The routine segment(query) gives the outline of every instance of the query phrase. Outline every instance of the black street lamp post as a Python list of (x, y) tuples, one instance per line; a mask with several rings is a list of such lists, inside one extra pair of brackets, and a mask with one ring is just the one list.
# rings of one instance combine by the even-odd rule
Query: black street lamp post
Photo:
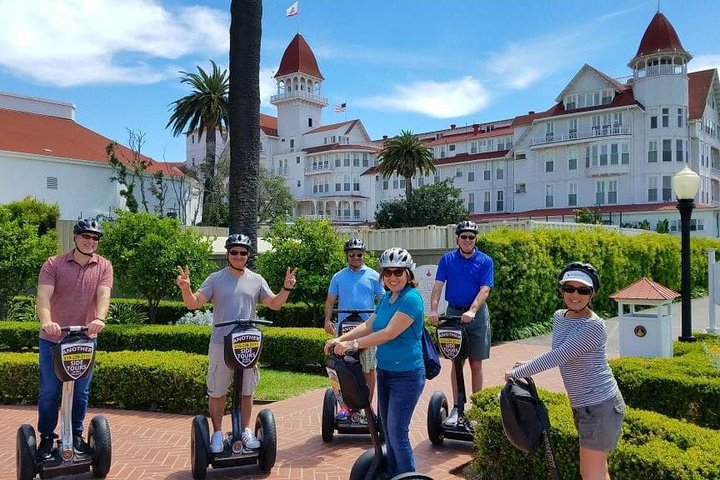
[(699, 189), (700, 177), (686, 166), (683, 170), (677, 173), (673, 178), (673, 188), (678, 199), (677, 207), (680, 213), (681, 221), (681, 291), (682, 307), (681, 312), (682, 316), (681, 335), (678, 341), (693, 342), (697, 339), (692, 336), (692, 319), (691, 290), (692, 286), (690, 248), (690, 232), (692, 211), (695, 207), (694, 199)]

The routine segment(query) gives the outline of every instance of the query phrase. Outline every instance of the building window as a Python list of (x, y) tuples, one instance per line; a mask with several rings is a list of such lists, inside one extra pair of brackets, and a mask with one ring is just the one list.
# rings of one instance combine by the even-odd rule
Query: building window
[(382, 189), (384, 190), (388, 190), (389, 186), (389, 184), (388, 180), (383, 180), (382, 185)]
[(456, 145), (452, 144), (448, 146), (448, 151), (453, 152), (455, 151), (455, 146)]
[(605, 183), (601, 181), (597, 181), (599, 182), (596, 182), (596, 203), (597, 205), (601, 205), (605, 204)]
[(483, 211), (485, 212), (489, 212), (490, 210), (491, 203), (490, 198), (491, 192), (487, 191), (483, 193), (484, 200), (483, 205)]
[(491, 180), (491, 171), (489, 170), (484, 170), (484, 180), (487, 181)]
[(472, 154), (477, 153), (477, 143), (478, 142), (474, 141), (470, 143), (470, 153)]
[(545, 164), (545, 172), (548, 173), (552, 173), (554, 170), (554, 160), (552, 159), (546, 159)]
[(472, 170), (468, 172), (468, 176), (467, 181), (470, 182), (474, 182), (475, 180), (474, 170), (473, 172)]
[(617, 204), (617, 181), (615, 180), (610, 180), (612, 181), (608, 181), (608, 204)]
[(504, 172), (502, 168), (498, 168), (496, 171), (496, 179), (498, 180), (502, 180), (504, 177)]
[(496, 193), (496, 211), (500, 212), (504, 211), (504, 191), (500, 190), (499, 189)]
[(568, 184), (568, 206), (577, 206), (577, 183), (573, 182), (572, 182)]
[(545, 198), (545, 206), (546, 208), (550, 208), (554, 206), (553, 190), (553, 186), (551, 185), (546, 185)]
[(657, 177), (648, 177), (648, 202), (657, 202), (658, 198)]
[(575, 118), (569, 120), (569, 127), (568, 131), (570, 140), (571, 139), (573, 139), (577, 138), (578, 122), (577, 118)]
[(649, 141), (648, 146), (648, 162), (651, 163), (655, 163), (658, 161), (657, 142), (658, 141)]
[(680, 139), (679, 139), (677, 140), (676, 141), (676, 161), (679, 162), (683, 162), (684, 160), (684, 150), (683, 145), (684, 147), (684, 141)]
[(600, 159), (599, 165), (604, 166), (608, 164), (608, 144), (604, 144), (600, 146), (600, 154), (599, 161)]
[(683, 126), (684, 120), (683, 122), (684, 113), (683, 108), (678, 108), (677, 111), (677, 126), (678, 128), (682, 128)]
[(58, 178), (53, 176), (50, 176), (46, 177), (46, 188), (50, 190), (57, 190), (58, 188)]
[(625, 143), (624, 143), (622, 144), (621, 145), (621, 163), (625, 165), (629, 164), (629, 144)]
[(309, 117), (308, 120), (308, 127), (313, 127), (313, 119)]
[(662, 200), (669, 203), (672, 199), (672, 176), (662, 176)]
[(455, 176), (456, 178), (460, 178), (463, 177), (463, 172), (462, 167), (457, 167)]
[(667, 128), (669, 125), (669, 108), (662, 108), (662, 127)]
[(658, 120), (657, 115), (654, 115), (650, 117), (650, 128), (653, 129), (657, 129), (658, 127)]
[(515, 193), (526, 193), (526, 184), (524, 183), (519, 183), (515, 185)]
[(299, 179), (297, 182), (297, 187), (300, 188), (301, 186), (301, 182)]
[(469, 212), (472, 213), (475, 211), (475, 200), (474, 202), (475, 194), (473, 193), (468, 193), (468, 204), (467, 202)]
[(368, 153), (363, 153), (363, 157), (362, 161), (363, 167), (368, 167), (369, 165), (369, 160)]
[(663, 147), (662, 158), (663, 162), (671, 162), (672, 160), (672, 141), (669, 139), (665, 139), (662, 141)]

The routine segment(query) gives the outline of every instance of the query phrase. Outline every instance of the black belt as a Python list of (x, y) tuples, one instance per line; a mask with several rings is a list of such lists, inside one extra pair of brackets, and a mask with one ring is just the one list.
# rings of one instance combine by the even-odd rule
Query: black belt
[(457, 310), (468, 311), (470, 308), (470, 306), (457, 306), (448, 304), (449, 308), (452, 308)]

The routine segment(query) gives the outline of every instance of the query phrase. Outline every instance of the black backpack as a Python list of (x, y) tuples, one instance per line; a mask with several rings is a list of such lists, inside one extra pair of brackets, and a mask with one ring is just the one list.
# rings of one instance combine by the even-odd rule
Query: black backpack
[(549, 430), (550, 424), (547, 409), (539, 398), (533, 381), (529, 378), (524, 380), (509, 379), (500, 393), (500, 405), (503, 429), (508, 440), (519, 450), (528, 453), (535, 451), (543, 442), (543, 431)]

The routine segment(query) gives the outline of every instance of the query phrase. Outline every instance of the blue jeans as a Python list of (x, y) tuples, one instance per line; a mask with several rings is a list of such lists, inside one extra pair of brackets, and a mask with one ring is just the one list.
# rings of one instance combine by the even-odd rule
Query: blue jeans
[(388, 478), (392, 478), (398, 474), (415, 471), (415, 461), (409, 438), (409, 423), (425, 384), (425, 372), (424, 367), (416, 370), (396, 372), (381, 369), (377, 369), (377, 395), (378, 407), (384, 431), (387, 453)]
[[(60, 403), (62, 391), (62, 383), (55, 374), (52, 354), (53, 348), (57, 344), (44, 339), (40, 339), (39, 348), (39, 387), (38, 410), (38, 430), (41, 436), (55, 436), (54, 432), (58, 422)], [(94, 368), (87, 376), (75, 381), (72, 411), (72, 429), (74, 434), (81, 434), (83, 430), (83, 424), (88, 406), (89, 390)]]

